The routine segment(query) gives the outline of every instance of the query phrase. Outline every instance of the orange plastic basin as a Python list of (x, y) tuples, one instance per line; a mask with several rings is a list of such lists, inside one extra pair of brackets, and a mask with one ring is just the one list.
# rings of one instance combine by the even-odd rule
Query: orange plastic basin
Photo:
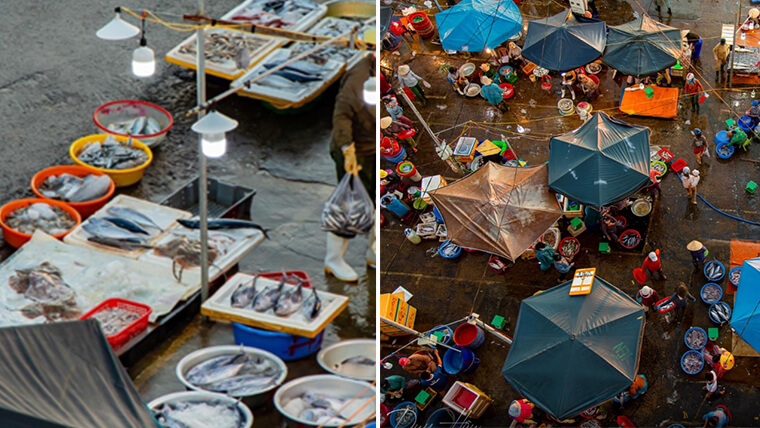
[[(88, 175), (103, 176), (108, 175), (101, 171), (87, 167), (70, 165), (61, 165), (44, 169), (35, 174), (31, 180), (31, 188), (36, 196), (43, 199), (50, 200), (50, 198), (45, 197), (38, 189), (47, 178), (54, 175), (57, 176), (65, 173), (82, 178)], [(115, 184), (112, 178), (106, 195), (98, 199), (84, 202), (63, 202), (78, 211), (82, 218), (87, 218), (104, 206), (113, 195), (115, 191)]]
[(81, 217), (78, 211), (63, 202), (46, 199), (22, 199), (9, 202), (0, 208), (0, 226), (2, 229), (5, 242), (15, 248), (19, 248), (33, 237), (32, 236), (12, 229), (4, 222), (9, 214), (20, 208), (26, 207), (35, 203), (45, 203), (52, 206), (58, 207), (72, 217), (75, 221), (75, 225), (69, 230), (64, 233), (53, 235), (54, 238), (61, 239), (69, 233), (81, 223)]

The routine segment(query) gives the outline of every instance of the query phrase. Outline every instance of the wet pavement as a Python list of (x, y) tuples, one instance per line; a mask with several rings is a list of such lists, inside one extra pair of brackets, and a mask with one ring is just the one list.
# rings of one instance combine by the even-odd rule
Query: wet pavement
[[(36, 172), (51, 165), (72, 163), (67, 154), (70, 143), (79, 138), (97, 132), (91, 113), (102, 103), (120, 99), (138, 99), (156, 103), (172, 112), (176, 123), (167, 140), (154, 153), (154, 161), (139, 184), (118, 192), (155, 201), (163, 199), (198, 174), (197, 136), (188, 129), (194, 120), (184, 115), (196, 102), (195, 73), (161, 61), (164, 54), (188, 35), (170, 31), (156, 24), (147, 24), (148, 45), (156, 51), (157, 72), (154, 77), (142, 80), (132, 77), (130, 67), (131, 54), (138, 41), (108, 42), (95, 38), (95, 31), (113, 17), (114, 4), (106, 2), (56, 2), (31, 1), (5, 4), (0, 24), (13, 29), (4, 36), (4, 61), (0, 76), (1, 111), (5, 150), (0, 158), (0, 180), (4, 189), (1, 203), (32, 195), (28, 182)], [(233, 96), (218, 104), (219, 111), (241, 122), (237, 129), (228, 134), (228, 152), (222, 159), (209, 161), (209, 176), (228, 182), (257, 189), (250, 218), (269, 229), (271, 237), (239, 263), (242, 272), (306, 270), (317, 288), (350, 296), (349, 306), (325, 331), (324, 346), (345, 338), (374, 337), (375, 271), (364, 268), (365, 236), (352, 241), (347, 258), (361, 275), (359, 285), (350, 286), (323, 275), (324, 237), (319, 224), (321, 208), (335, 185), (334, 168), (328, 150), (335, 86), (307, 110), (299, 114), (277, 114), (253, 99)], [(166, 338), (162, 345), (146, 355), (128, 371), (146, 402), (165, 394), (184, 390), (174, 374), (175, 364), (185, 355), (203, 346), (235, 344), (230, 325), (218, 323), (203, 324), (197, 315), (190, 324)], [(162, 18), (176, 20), (178, 14), (195, 12), (197, 1), (159, 1), (149, 4), (126, 0), (119, 5), (136, 10), (146, 6), (166, 14)], [(312, 357), (289, 364), (289, 379), (308, 374), (323, 373)], [(275, 426), (281, 419), (272, 406), (253, 410), (257, 426)], [(208, 2), (207, 14), (218, 17), (240, 2), (233, 0)], [(208, 79), (208, 98), (229, 88), (224, 80)]]
[[(415, 296), (408, 302), (418, 310), (415, 328), (420, 331), (462, 319), (473, 311), (487, 324), (496, 314), (506, 318), (505, 334), (512, 335), (521, 300), (557, 284), (554, 269), (542, 274), (534, 261), (519, 260), (503, 274), (494, 273), (487, 267), (488, 255), (466, 252), (456, 260), (445, 260), (435, 254), (439, 241), (424, 241), (416, 246), (404, 238), (403, 229), (417, 223), (402, 224), (392, 213), (383, 210), (387, 223), (381, 230), (381, 293), (387, 293), (402, 285)], [(549, 137), (573, 130), (582, 123), (578, 115), (561, 117), (557, 107), (560, 77), (554, 75), (551, 95), (523, 76), (514, 84), (515, 96), (509, 100), (509, 111), (503, 114), (480, 97), (466, 99), (453, 91), (438, 68), (445, 64), (459, 66), (470, 61), (479, 66), (487, 57), (483, 54), (448, 55), (427, 40), (421, 44), (416, 37), (413, 43), (403, 41), (396, 55), (385, 51), (380, 62), (389, 71), (404, 63), (432, 84), (427, 108), (417, 105), (424, 120), (449, 144), (461, 135), (499, 140), (505, 135), (519, 157), (532, 166), (547, 161)], [(689, 326), (714, 327), (707, 314), (707, 305), (699, 301), (688, 306), (682, 326), (665, 323), (662, 316), (651, 315), (646, 325), (639, 371), (649, 379), (649, 389), (642, 397), (610, 413), (601, 425), (614, 427), (616, 415), (627, 415), (636, 426), (667, 426), (675, 422), (687, 426), (702, 426), (701, 416), (718, 404), (725, 404), (734, 414), (733, 426), (760, 426), (760, 359), (738, 356), (735, 367), (720, 381), (727, 391), (727, 396), (703, 403), (703, 376), (688, 376), (680, 369), (680, 357), (687, 349), (682, 338)], [(696, 206), (688, 203), (682, 185), (671, 171), (661, 182), (662, 194), (656, 201), (645, 246), (634, 252), (614, 250), (611, 254), (601, 254), (596, 247), (600, 239), (598, 232), (585, 231), (579, 238), (584, 245), (574, 261), (577, 267), (597, 267), (597, 274), (633, 297), (638, 289), (630, 271), (640, 266), (648, 252), (659, 247), (668, 280), (653, 283), (660, 296), (671, 295), (680, 280), (686, 283), (695, 297), (706, 280), (700, 271), (693, 268), (685, 244), (697, 238), (710, 250), (709, 258), (728, 264), (732, 237), (760, 241), (760, 227), (726, 218), (700, 201)], [(602, 95), (592, 103), (594, 111), (603, 111), (624, 121), (652, 128), (651, 144), (665, 147), (694, 168), (696, 161), (690, 147), (690, 129), (700, 127), (710, 142), (711, 156), (699, 169), (703, 174), (697, 191), (718, 210), (753, 221), (758, 221), (759, 198), (744, 191), (747, 182), (758, 178), (758, 146), (725, 160), (716, 159), (712, 139), (729, 115), (729, 107), (719, 101), (719, 97), (740, 113), (749, 108), (751, 87), (729, 89), (720, 87), (701, 106), (701, 115), (692, 114), (686, 101), (682, 96), (676, 120), (628, 116), (617, 110), (625, 75), (614, 78), (606, 67), (600, 75)], [(733, 23), (736, 2), (694, 1), (671, 1), (673, 16), (662, 21), (667, 24), (695, 32), (705, 39), (700, 58), (696, 63), (697, 74), (706, 90), (716, 86), (712, 48), (718, 41), (722, 23)], [(473, 374), (460, 376), (460, 380), (473, 383), (495, 400), (492, 406), (474, 425), (507, 426), (511, 421), (507, 413), (508, 404), (519, 396), (499, 373), (510, 348), (487, 334), (485, 344), (476, 351), (482, 363)], [(420, 151), (408, 156), (423, 176), (441, 174), (451, 183), (460, 177), (435, 155), (430, 136), (419, 136)], [(601, 16), (610, 26), (632, 21), (634, 9), (642, 14), (642, 6), (636, 2), (597, 0)], [(527, 19), (552, 15), (561, 12), (560, 2), (522, 2), (519, 7)], [(387, 355), (408, 340), (399, 338), (383, 344), (382, 355)], [(717, 344), (731, 348), (730, 328), (723, 326)], [(657, 18), (654, 2), (641, 2), (645, 8)], [(397, 363), (391, 371), (380, 371), (383, 377), (398, 371)], [(404, 114), (418, 122), (407, 105)], [(518, 124), (527, 129), (523, 135), (515, 131)], [(674, 78), (676, 86), (684, 81)], [(751, 7), (744, 1), (744, 11)], [(405, 399), (415, 399), (412, 392)]]

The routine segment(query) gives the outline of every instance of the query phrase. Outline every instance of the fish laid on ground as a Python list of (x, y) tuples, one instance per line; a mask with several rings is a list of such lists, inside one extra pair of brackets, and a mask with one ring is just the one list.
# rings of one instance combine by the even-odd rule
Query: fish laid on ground
[(282, 292), (282, 290), (286, 281), (286, 275), (284, 273), (283, 278), (278, 286), (266, 289), (256, 296), (253, 303), (253, 309), (258, 312), (264, 312), (272, 308), (274, 308)]
[(280, 295), (275, 304), (275, 314), (279, 316), (287, 316), (297, 311), (301, 306), (304, 301), (302, 287), (303, 289), (303, 282), (299, 282), (299, 285), (295, 288), (291, 289)]
[(111, 179), (105, 175), (99, 176), (91, 174), (84, 177), (78, 177), (65, 173), (57, 176), (52, 175), (45, 179), (38, 189), (41, 194), (48, 198), (62, 200), (70, 202), (84, 202), (99, 199), (106, 195), (111, 183)]
[(243, 428), (245, 424), (244, 418), (237, 405), (225, 402), (216, 401), (193, 401), (177, 402), (164, 404), (160, 407), (152, 410), (154, 415), (160, 424), (166, 428)]
[(158, 230), (163, 231), (163, 229), (151, 219), (145, 215), (133, 209), (125, 207), (118, 207), (114, 207), (108, 208), (107, 212), (112, 215), (116, 217), (122, 218), (133, 222), (144, 227), (153, 228)]
[(95, 237), (113, 240), (123, 240), (132, 242), (138, 244), (147, 245), (147, 239), (140, 235), (139, 235), (117, 226), (112, 223), (97, 217), (92, 217), (82, 225), (82, 229)]
[(113, 135), (109, 135), (103, 142), (91, 142), (86, 144), (83, 148), (76, 156), (79, 160), (92, 166), (105, 169), (121, 170), (133, 168), (140, 166), (146, 163), (148, 159), (147, 153), (141, 149), (134, 146), (132, 142), (131, 138), (125, 143), (118, 142)]
[(77, 319), (82, 313), (76, 302), (76, 293), (62, 280), (62, 272), (55, 266), (48, 262), (44, 262), (39, 265), (30, 269), (20, 269), (8, 279), (9, 286), (16, 292), (32, 302), (21, 310), (22, 314), (29, 318), (35, 318), (43, 315), (47, 321), (56, 321)]
[(111, 123), (107, 125), (107, 129), (115, 133), (135, 136), (158, 134), (163, 128), (157, 120), (151, 117), (145, 116), (140, 116), (130, 120)]
[[(244, 229), (250, 228), (260, 230), (267, 239), (268, 237), (267, 230), (259, 225), (249, 221), (230, 219), (215, 219), (206, 221), (208, 230), (221, 230)], [(177, 219), (177, 222), (184, 227), (192, 229), (200, 229), (200, 220)]]
[(321, 301), (317, 295), (316, 288), (312, 288), (312, 295), (305, 300), (301, 311), (304, 315), (308, 322), (314, 320), (319, 314), (321, 310)]
[(250, 306), (253, 302), (256, 295), (256, 283), (259, 276), (254, 276), (254, 277), (250, 284), (241, 283), (238, 287), (233, 293), (231, 297), (231, 306), (237, 308), (244, 308)]
[(283, 373), (275, 362), (266, 357), (259, 355), (251, 355), (241, 351), (239, 354), (222, 356), (213, 358), (190, 369), (186, 376), (186, 380), (190, 383), (205, 390), (236, 396), (250, 395), (275, 385)]
[(110, 222), (116, 226), (134, 233), (146, 235), (149, 235), (149, 233), (141, 227), (135, 223), (129, 220), (121, 218), (115, 217), (103, 217), (103, 220)]
[(76, 225), (76, 221), (68, 214), (60, 208), (43, 202), (39, 202), (14, 210), (5, 218), (5, 222), (10, 228), (22, 233), (29, 234), (33, 234), (35, 230), (39, 229), (51, 235), (64, 233), (72, 228)]

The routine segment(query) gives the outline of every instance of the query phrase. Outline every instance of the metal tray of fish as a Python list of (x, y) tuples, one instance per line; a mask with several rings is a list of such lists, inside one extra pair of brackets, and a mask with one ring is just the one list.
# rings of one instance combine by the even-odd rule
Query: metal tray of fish
[[(346, 32), (356, 25), (358, 21), (349, 19), (332, 17), (326, 17), (306, 32), (313, 35), (334, 37)], [(345, 62), (347, 68), (351, 68), (362, 55), (362, 51), (332, 45), (334, 46), (328, 46), (310, 56), (319, 62), (325, 62), (330, 59)], [(299, 53), (310, 49), (316, 46), (315, 44), (306, 42), (297, 42), (289, 47), (295, 52)]]
[(291, 49), (280, 48), (273, 51), (252, 68), (231, 83), (231, 87), (243, 87), (238, 94), (278, 104), (288, 104), (301, 105), (315, 98), (335, 82), (341, 75), (345, 67), (345, 62), (328, 59), (324, 62), (317, 61), (313, 58), (307, 57), (252, 84), (246, 86), (246, 82), (262, 74), (293, 57), (296, 53)]
[[(276, 38), (267, 36), (220, 28), (213, 28), (206, 31), (206, 59), (205, 63), (206, 73), (229, 80), (235, 79), (273, 50), (281, 46), (284, 42)], [(176, 46), (165, 55), (165, 61), (194, 70), (197, 70), (196, 53), (196, 35), (194, 34)]]
[(321, 19), (327, 13), (327, 8), (324, 4), (320, 4), (307, 0), (276, 0), (278, 4), (272, 5), (270, 0), (246, 0), (222, 16), (221, 19), (243, 23), (247, 23), (284, 29), (292, 31), (305, 31)]
[[(202, 305), (201, 312), (212, 319), (235, 322), (254, 327), (312, 338), (319, 334), (325, 327), (347, 307), (348, 297), (316, 289), (316, 294), (320, 302), (320, 308), (310, 322), (305, 315), (302, 306), (310, 304), (313, 292), (307, 288), (302, 289), (302, 298), (300, 302), (294, 300), (296, 305), (301, 304), (292, 314), (284, 316), (277, 316), (273, 308), (269, 308), (262, 312), (257, 311), (249, 305), (242, 308), (233, 306), (232, 297), (238, 292), (243, 291), (243, 287), (249, 287), (254, 279), (254, 275), (238, 273), (233, 276), (210, 298)], [(268, 292), (279, 287), (280, 282), (258, 276), (255, 286), (255, 295)], [(288, 293), (292, 295), (298, 287), (286, 282), (281, 289), (282, 296)], [(270, 295), (269, 299), (273, 300), (274, 296)]]
[[(176, 219), (188, 219), (192, 217), (191, 213), (126, 195), (118, 195), (110, 201), (87, 220), (81, 224), (71, 233), (64, 238), (65, 243), (111, 253), (130, 258), (137, 259), (149, 250), (149, 246), (153, 245), (166, 235), (166, 231), (177, 226)], [(121, 247), (95, 242), (91, 239), (95, 236), (86, 230), (94, 222), (107, 218), (119, 217), (113, 214), (114, 209), (127, 209), (135, 211), (145, 216), (158, 227), (141, 227), (149, 234), (136, 233), (135, 235), (144, 246), (136, 246), (125, 245)]]

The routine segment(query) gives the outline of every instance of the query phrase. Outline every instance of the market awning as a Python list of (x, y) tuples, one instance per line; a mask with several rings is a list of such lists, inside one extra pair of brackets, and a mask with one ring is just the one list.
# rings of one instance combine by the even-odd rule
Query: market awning
[(574, 15), (569, 9), (558, 14), (542, 19), (529, 21), (527, 33), (522, 52), (523, 56), (539, 66), (551, 70), (564, 71), (584, 66), (600, 57), (604, 51), (607, 38), (605, 22), (598, 20)]
[(682, 31), (658, 22), (646, 15), (643, 16), (631, 22), (617, 26), (609, 27), (609, 32), (606, 49), (602, 58), (603, 63), (625, 74), (636, 76), (647, 76), (675, 65), (682, 52)]
[(0, 328), (0, 425), (10, 428), (37, 427), (118, 428), (159, 427), (157, 422), (137, 392), (125, 370), (112, 351), (101, 330), (98, 321), (89, 320), (7, 328)]
[(730, 323), (732, 329), (748, 344), (757, 351), (760, 352), (760, 258), (755, 258), (744, 262), (741, 271), (741, 276), (735, 297), (734, 306)]
[(545, 164), (533, 167), (518, 167), (504, 166), (489, 162), (470, 175), (435, 191), (431, 192), (431, 196), (447, 227), (447, 236), (457, 245), (503, 256), (513, 261), (533, 244), (549, 228), (562, 216), (556, 197), (549, 190), (547, 184), (547, 168)]
[(517, 5), (511, 0), (463, 0), (455, 6), (435, 15), (436, 23), (443, 48), (447, 50), (470, 52), (480, 52), (488, 48), (494, 48), (519, 32), (522, 28), (523, 20)]
[(553, 137), (550, 142), (550, 152), (548, 174), (549, 185), (551, 189), (577, 202), (597, 208), (617, 202), (629, 196), (648, 182), (650, 169), (649, 156), (649, 128), (630, 124), (611, 117), (604, 113), (597, 113), (578, 128), (568, 133)]
[(597, 276), (594, 281), (590, 294), (583, 296), (569, 296), (571, 282), (567, 282), (522, 301), (512, 344), (502, 370), (503, 376), (519, 393), (556, 418), (563, 419), (577, 415), (616, 396), (631, 385), (637, 373), (644, 328), (644, 308), (617, 288)]

